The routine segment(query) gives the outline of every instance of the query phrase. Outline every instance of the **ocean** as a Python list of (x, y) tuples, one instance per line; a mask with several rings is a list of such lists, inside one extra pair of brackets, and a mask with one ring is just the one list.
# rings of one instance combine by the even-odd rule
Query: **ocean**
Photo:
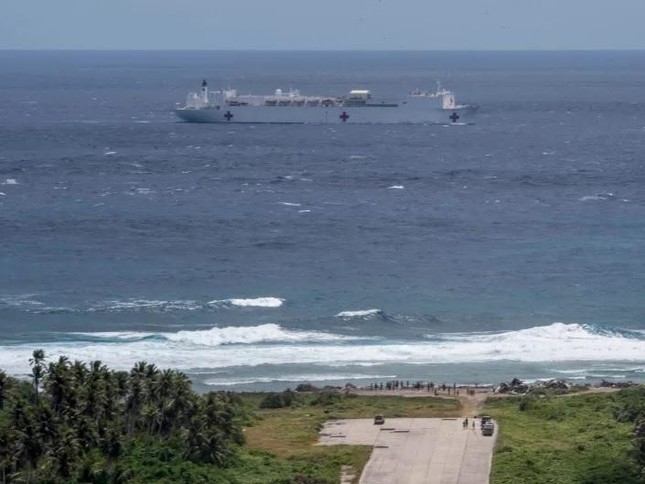
[[(645, 381), (645, 52), (36, 52), (0, 51), (0, 368), (14, 375), (27, 375), (31, 351), (42, 347), (51, 361), (61, 355), (125, 369), (142, 360), (186, 371), (199, 389), (257, 390), (282, 389), (306, 381), (321, 386), (400, 380), (492, 384), (518, 377), (527, 381), (563, 377), (572, 382)], [(178, 122), (171, 110), (205, 79), (217, 85), (260, 94), (296, 87), (304, 94), (342, 95), (351, 89), (371, 89), (375, 96), (393, 97), (417, 89), (433, 89), (437, 81), (456, 92), (458, 101), (481, 105), (473, 125), (197, 125)]]

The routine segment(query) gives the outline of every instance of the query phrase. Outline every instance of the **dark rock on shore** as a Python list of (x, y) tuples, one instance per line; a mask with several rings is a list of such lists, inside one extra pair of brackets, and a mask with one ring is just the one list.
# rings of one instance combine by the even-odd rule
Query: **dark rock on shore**
[(529, 390), (529, 386), (517, 378), (513, 378), (509, 383), (502, 382), (494, 391), (495, 393), (508, 394), (526, 394)]
[(300, 385), (299, 383), (295, 389), (296, 392), (316, 392), (321, 390), (317, 387), (309, 383), (301, 383)]
[(525, 383), (517, 378), (513, 378), (509, 383), (503, 382), (494, 390), (495, 393), (506, 394), (517, 394), (522, 395), (540, 391), (546, 389), (551, 389), (563, 391), (565, 393), (569, 391), (571, 387), (566, 381), (555, 379), (539, 382), (533, 385)]
[(624, 382), (615, 382), (607, 381), (603, 379), (598, 385), (599, 387), (612, 388), (628, 388), (636, 385), (636, 383), (630, 381)]

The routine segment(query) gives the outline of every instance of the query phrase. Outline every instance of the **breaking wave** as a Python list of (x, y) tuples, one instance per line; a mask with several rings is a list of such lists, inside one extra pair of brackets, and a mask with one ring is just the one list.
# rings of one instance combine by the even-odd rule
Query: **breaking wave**
[(242, 308), (277, 308), (285, 304), (285, 299), (274, 297), (264, 297), (244, 299), (240, 298), (225, 299), (202, 302), (194, 300), (161, 300), (139, 299), (109, 300), (86, 308), (62, 307), (51, 307), (37, 299), (38, 295), (26, 294), (0, 297), (0, 308), (16, 308), (26, 312), (38, 314), (83, 313), (160, 312), (211, 310)]
[(338, 318), (344, 318), (348, 319), (353, 318), (367, 318), (371, 316), (382, 315), (384, 314), (382, 310), (378, 309), (368, 309), (366, 310), (342, 311), (335, 316)]
[(594, 195), (582, 196), (584, 197), (579, 198), (579, 201), (585, 202), (590, 201), (602, 201), (611, 200), (615, 198), (614, 194), (610, 192), (606, 192), (608, 193), (601, 193)]
[(0, 297), (0, 308), (5, 307), (17, 307), (21, 308), (28, 307), (26, 308), (40, 307), (45, 304), (35, 299), (36, 295), (32, 294), (24, 294), (20, 295), (5, 296)]
[(287, 382), (315, 382), (338, 381), (374, 379), (388, 379), (395, 378), (397, 375), (381, 375), (359, 374), (348, 374), (350, 373), (336, 374), (331, 373), (329, 374), (302, 374), (279, 376), (253, 377), (225, 378), (212, 378), (204, 381), (204, 384), (211, 386), (231, 386), (258, 383)]
[(88, 312), (115, 312), (130, 311), (134, 312), (139, 311), (174, 311), (178, 310), (191, 311), (203, 309), (204, 305), (196, 301), (185, 300), (171, 301), (157, 300), (135, 299), (136, 300), (114, 301), (108, 301), (107, 303), (87, 309)]
[(285, 301), (284, 299), (275, 297), (258, 297), (260, 298), (242, 299), (228, 299), (211, 301), (207, 304), (216, 306), (221, 305), (228, 305), (240, 307), (253, 307), (276, 308), (283, 305)]
[(328, 333), (309, 331), (294, 331), (286, 330), (276, 324), (264, 324), (259, 326), (245, 327), (228, 327), (197, 331), (180, 331), (176, 333), (167, 333), (163, 335), (168, 341), (187, 343), (203, 346), (217, 346), (229, 344), (247, 344), (275, 342), (294, 343), (311, 343), (339, 341), (349, 338), (342, 336)]
[(206, 330), (184, 330), (173, 333), (129, 332), (97, 332), (71, 333), (79, 337), (93, 341), (117, 342), (150, 341), (182, 343), (198, 346), (207, 346), (214, 347), (233, 344), (286, 343), (312, 343), (338, 341), (350, 339), (349, 337), (328, 333), (312, 331), (287, 330), (276, 324), (264, 324), (256, 326), (239, 326), (217, 327)]
[(186, 371), (193, 369), (216, 369), (264, 365), (311, 364), (340, 367), (344, 365), (367, 366), (386, 364), (426, 365), (489, 362), (524, 362), (556, 364), (582, 362), (592, 372), (605, 374), (606, 368), (598, 368), (598, 364), (613, 362), (613, 366), (624, 373), (627, 368), (643, 368), (645, 364), (645, 335), (641, 332), (592, 325), (555, 323), (550, 325), (505, 332), (427, 334), (427, 339), (412, 340), (356, 337), (326, 332), (292, 330), (273, 324), (245, 327), (236, 326), (170, 333), (92, 333), (78, 334), (62, 333), (58, 340), (42, 343), (7, 344), (0, 347), (0, 367), (11, 373), (24, 374), (29, 371), (28, 360), (34, 348), (43, 348), (51, 360), (63, 355), (85, 361), (100, 359), (111, 367), (125, 370), (140, 360), (154, 362), (161, 367), (171, 367)]

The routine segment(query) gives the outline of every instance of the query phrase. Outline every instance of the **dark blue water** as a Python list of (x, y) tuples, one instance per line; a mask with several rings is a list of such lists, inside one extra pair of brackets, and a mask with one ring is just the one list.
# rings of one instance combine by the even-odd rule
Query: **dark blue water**
[[(566, 375), (586, 381), (601, 377), (639, 379), (645, 370), (645, 218), (645, 52), (515, 53), (439, 53), (5, 52), (0, 54), (0, 366), (16, 373), (24, 372), (31, 349), (42, 346), (53, 358), (62, 353), (124, 367), (142, 358), (189, 371), (196, 380), (218, 387), (235, 383), (281, 386), (291, 381), (358, 381), (386, 377), (493, 381), (511, 373), (530, 379)], [(457, 93), (458, 101), (481, 105), (474, 126), (389, 125), (305, 126), (192, 125), (176, 121), (171, 111), (204, 77), (213, 85), (260, 93), (296, 87), (304, 94), (342, 95), (350, 89), (366, 88), (383, 97), (401, 95), (415, 88), (432, 89), (437, 80)]]

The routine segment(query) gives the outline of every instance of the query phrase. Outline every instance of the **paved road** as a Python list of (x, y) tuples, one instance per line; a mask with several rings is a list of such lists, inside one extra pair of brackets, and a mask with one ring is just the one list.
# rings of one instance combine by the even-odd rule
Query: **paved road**
[(463, 419), (415, 418), (386, 419), (385, 425), (374, 425), (371, 419), (340, 420), (328, 422), (320, 433), (320, 445), (372, 445), (374, 449), (360, 479), (359, 484), (488, 484), (493, 449), (497, 432), (497, 428), (493, 437), (482, 437), (478, 420), (475, 431), (470, 426), (464, 431), (462, 424)]

